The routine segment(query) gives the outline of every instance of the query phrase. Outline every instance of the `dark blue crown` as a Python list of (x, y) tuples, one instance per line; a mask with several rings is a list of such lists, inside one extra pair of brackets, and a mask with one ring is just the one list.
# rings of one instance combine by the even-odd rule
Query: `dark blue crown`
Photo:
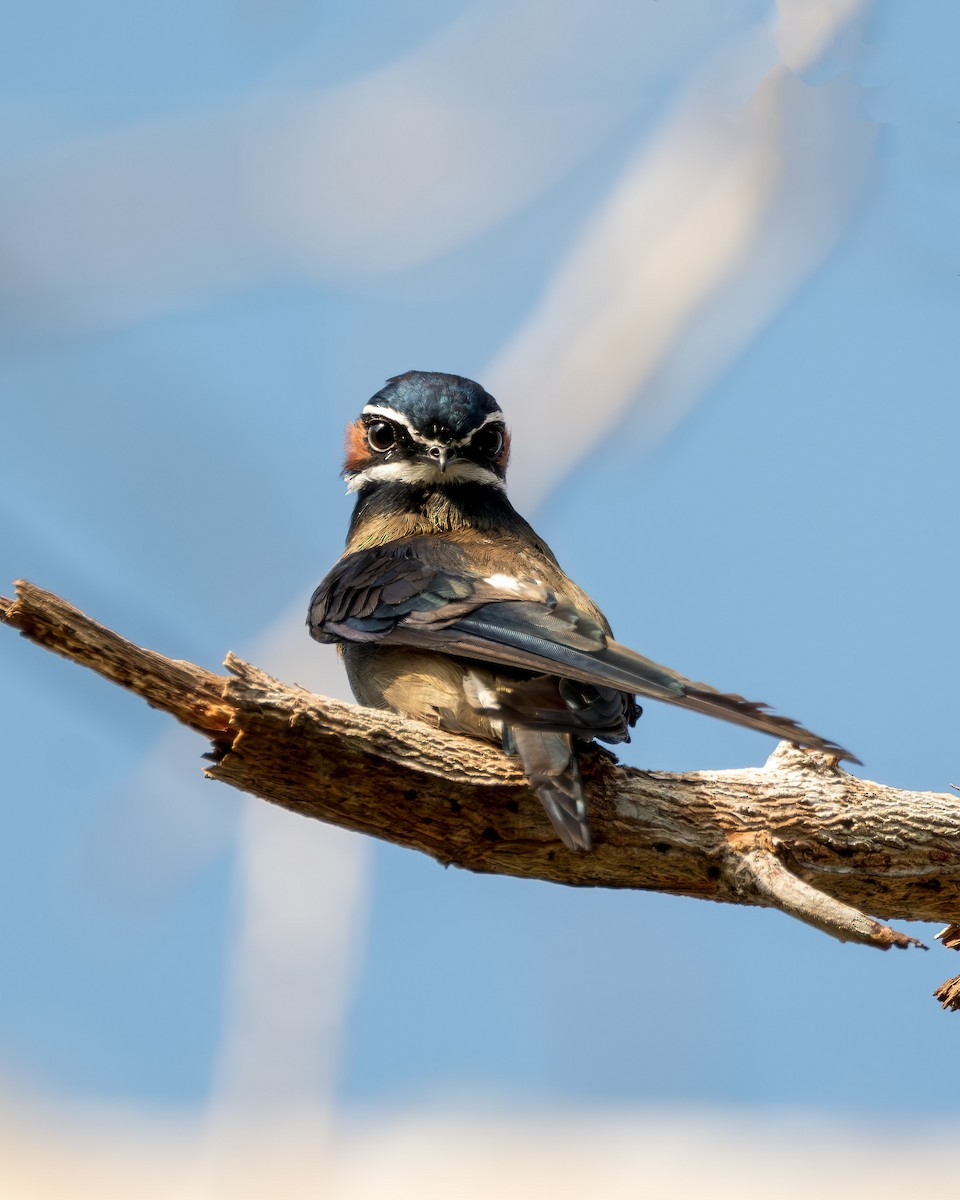
[(495, 399), (477, 383), (465, 377), (437, 372), (409, 371), (388, 380), (387, 385), (369, 400), (369, 404), (393, 409), (405, 416), (419, 432), (430, 435), (443, 430), (455, 439), (463, 437), (479, 425), (492, 413), (501, 411)]

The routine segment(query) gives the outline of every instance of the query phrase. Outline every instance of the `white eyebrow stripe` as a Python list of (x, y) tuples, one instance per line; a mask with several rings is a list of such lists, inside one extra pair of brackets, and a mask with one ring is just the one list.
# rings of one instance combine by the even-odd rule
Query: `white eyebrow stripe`
[(428, 444), (427, 439), (417, 432), (410, 420), (406, 415), (387, 406), (367, 404), (362, 411), (363, 416), (377, 416), (404, 426), (413, 439), (423, 444)]
[(431, 463), (412, 463), (406, 462), (376, 463), (355, 474), (347, 476), (348, 492), (355, 492), (367, 483), (386, 482), (396, 482), (414, 486), (427, 484), (432, 486), (468, 482), (478, 483), (504, 490), (504, 484), (494, 472), (476, 463), (467, 461), (450, 464), (445, 473)]
[[(430, 446), (436, 445), (441, 446), (446, 444), (426, 437), (415, 429), (409, 418), (404, 414), (388, 406), (372, 404), (367, 404), (362, 411), (362, 416), (376, 416), (402, 425), (407, 431), (413, 440), (423, 445)], [(455, 446), (460, 447), (468, 444), (478, 431), (490, 424), (495, 422), (504, 423), (503, 414), (498, 409), (489, 414), (476, 426), (470, 430), (465, 436), (450, 443)]]
[(489, 424), (497, 422), (504, 424), (504, 417), (502, 411), (496, 410), (487, 415), (474, 429), (472, 429), (464, 440), (468, 440), (474, 436), (477, 432)]

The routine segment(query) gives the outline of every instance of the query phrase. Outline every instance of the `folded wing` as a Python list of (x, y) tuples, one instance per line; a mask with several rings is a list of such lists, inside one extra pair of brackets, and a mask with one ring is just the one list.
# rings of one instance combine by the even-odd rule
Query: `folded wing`
[(430, 649), (452, 655), (650, 697), (856, 761), (841, 745), (808, 731), (793, 720), (770, 713), (765, 705), (694, 682), (614, 641), (591, 613), (534, 578), (519, 578), (494, 572), (482, 576), (446, 541), (438, 551), (438, 539), (412, 538), (348, 555), (341, 559), (314, 594), (307, 623), (317, 641), (374, 641)]

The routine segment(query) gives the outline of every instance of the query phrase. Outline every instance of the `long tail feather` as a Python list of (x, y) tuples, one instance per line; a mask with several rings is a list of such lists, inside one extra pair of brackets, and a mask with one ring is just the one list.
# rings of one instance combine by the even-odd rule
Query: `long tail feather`
[[(748, 700), (737, 694), (720, 692), (706, 684), (691, 681), (667, 668), (655, 664), (612, 640), (594, 659), (605, 680), (616, 677), (621, 684), (673, 704), (796, 743), (819, 749), (855, 763), (861, 761), (843, 747), (806, 729), (793, 719), (771, 712), (765, 704)], [(662, 685), (663, 676), (668, 676), (674, 685), (666, 695)], [(652, 685), (649, 691), (645, 687), (648, 677)]]
[(551, 733), (525, 727), (511, 726), (504, 741), (505, 747), (519, 757), (531, 786), (538, 796), (559, 837), (568, 848), (575, 851), (588, 851), (593, 847), (587, 815), (587, 805), (575, 749), (570, 734)]
[[(749, 701), (739, 695), (719, 692), (708, 685), (694, 682), (612, 640), (594, 652), (549, 641), (528, 627), (506, 627), (501, 623), (494, 624), (475, 613), (446, 630), (445, 651), (596, 684), (604, 684), (699, 712), (797, 743), (821, 750), (858, 764), (860, 760), (838, 743), (815, 734), (792, 719), (769, 712), (765, 704)], [(420, 644), (423, 640), (405, 629), (402, 637), (410, 644)]]

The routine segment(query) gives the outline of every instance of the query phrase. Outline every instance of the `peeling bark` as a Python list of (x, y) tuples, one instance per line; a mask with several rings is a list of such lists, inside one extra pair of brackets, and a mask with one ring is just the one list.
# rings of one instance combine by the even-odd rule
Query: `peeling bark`
[[(228, 653), (225, 677), (138, 647), (44, 590), (20, 581), (15, 600), (0, 598), (0, 618), (30, 639), (126, 687), (211, 740), (209, 776), (300, 813), (424, 852), (443, 864), (570, 885), (634, 888), (779, 909), (840, 939), (887, 948), (921, 944), (873, 918), (953, 922), (960, 912), (960, 795), (901, 791), (851, 776), (833, 757), (781, 743), (761, 768), (669, 774), (625, 767), (597, 746), (582, 755), (595, 847), (591, 854), (573, 854), (559, 843), (515, 763), (487, 743), (451, 735), (389, 713), (340, 703), (282, 683)], [(946, 1008), (960, 1008), (960, 979), (948, 981), (936, 994)], [(960, 948), (960, 925), (951, 923), (940, 937), (945, 946)]]

